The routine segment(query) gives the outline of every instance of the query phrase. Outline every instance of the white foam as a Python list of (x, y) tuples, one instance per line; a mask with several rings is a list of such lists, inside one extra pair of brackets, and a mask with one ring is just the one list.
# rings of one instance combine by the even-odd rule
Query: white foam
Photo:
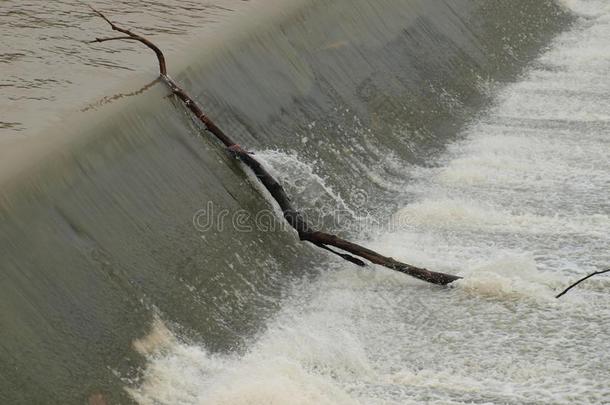
[[(609, 143), (610, 91), (610, 4), (599, 1), (563, 0), (564, 5), (586, 17), (570, 32), (563, 34), (519, 82), (501, 90), (495, 107), (466, 130), (462, 141), (451, 146), (442, 161), (442, 167), (413, 170), (418, 181), (405, 186), (414, 198), (396, 213), (392, 227), (366, 244), (397, 259), (439, 270), (462, 274), (465, 278), (449, 289), (440, 289), (384, 269), (359, 269), (347, 264), (334, 264), (315, 280), (298, 284), (278, 315), (249, 346), (246, 354), (211, 355), (203, 347), (168, 338), (169, 348), (150, 356), (143, 380), (130, 391), (139, 404), (324, 404), (607, 403), (610, 397), (608, 279), (586, 281), (561, 301), (553, 296), (579, 276), (610, 263)], [(340, 205), (342, 200), (312, 168), (291, 154), (264, 151), (260, 154), (281, 178), (287, 167), (298, 168), (290, 177), (299, 179), (290, 186), (332, 197)]]
[(443, 198), (439, 199), (427, 200), (412, 204), (400, 210), (395, 216), (396, 226), (409, 226), (413, 225), (461, 230), (478, 230), (484, 232), (508, 232), (512, 234), (567, 234), (590, 235), (604, 237), (610, 227), (610, 217), (605, 214), (559, 216), (559, 213), (552, 216), (537, 215), (525, 212), (521, 213), (512, 213), (500, 208), (473, 200)]
[(454, 284), (471, 293), (497, 298), (521, 299), (530, 298), (549, 301), (554, 299), (554, 293), (550, 284), (556, 278), (551, 274), (539, 272), (533, 257), (506, 256), (491, 260), (486, 263), (467, 270), (463, 273), (464, 279), (458, 281)]
[[(281, 313), (244, 356), (213, 356), (199, 346), (186, 344), (173, 337), (174, 343), (170, 349), (151, 356), (141, 385), (128, 391), (139, 403), (146, 404), (341, 404), (355, 404), (355, 400), (341, 387), (333, 383), (333, 377), (368, 379), (373, 373), (361, 345), (348, 331), (354, 328), (341, 312), (329, 313), (313, 305), (303, 310), (288, 309)], [(325, 306), (333, 301), (338, 305), (347, 298), (338, 292), (325, 295)]]
[(357, 213), (351, 209), (349, 205), (340, 194), (333, 189), (324, 178), (317, 174), (314, 168), (315, 162), (312, 163), (306, 162), (298, 157), (295, 153), (288, 153), (277, 150), (264, 150), (256, 152), (257, 159), (262, 162), (272, 175), (282, 184), (288, 188), (301, 199), (308, 202), (312, 205), (321, 204), (327, 204), (329, 208), (342, 210), (348, 213), (354, 218), (358, 218)]
[(556, 0), (558, 4), (562, 5), (564, 7), (568, 10), (575, 13), (585, 17), (596, 17), (605, 16), (609, 13), (610, 9), (610, 5), (607, 1), (603, 0)]

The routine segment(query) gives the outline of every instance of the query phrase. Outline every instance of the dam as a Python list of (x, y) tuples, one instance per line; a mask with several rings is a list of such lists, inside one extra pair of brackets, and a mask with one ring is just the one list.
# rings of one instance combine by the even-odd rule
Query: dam
[[(204, 106), (207, 114), (244, 147), (253, 152), (283, 184), (295, 204), (321, 227), (405, 262), (465, 277), (450, 288), (429, 285), (377, 266), (361, 268), (299, 241), (292, 229), (268, 225), (276, 210), (261, 187), (181, 106), (156, 79), (154, 55), (136, 44), (87, 45), (82, 40), (107, 35), (109, 30), (80, 2), (57, 1), (52, 12), (11, 0), (0, 6), (2, 19), (14, 25), (2, 35), (14, 47), (2, 57), (9, 74), (2, 85), (10, 95), (0, 131), (0, 404), (136, 403), (141, 404), (600, 404), (610, 402), (609, 278), (593, 278), (559, 301), (553, 296), (577, 278), (610, 265), (610, 44), (610, 6), (604, 0), (269, 0), (194, 2), (133, 2), (120, 5), (108, 0), (95, 4), (113, 19), (156, 40), (167, 52), (170, 75)], [(35, 74), (22, 39), (41, 31), (57, 47)], [(54, 78), (39, 87), (36, 77)]]

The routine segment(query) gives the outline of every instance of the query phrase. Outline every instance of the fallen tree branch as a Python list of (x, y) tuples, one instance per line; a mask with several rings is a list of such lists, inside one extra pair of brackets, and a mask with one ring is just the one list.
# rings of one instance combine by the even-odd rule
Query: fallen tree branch
[(610, 272), (610, 269), (605, 269), (607, 270), (599, 271), (595, 272), (587, 276), (580, 279), (574, 283), (572, 284), (562, 292), (555, 297), (556, 299), (560, 298), (568, 292), (579, 284), (588, 279), (594, 276)]
[[(253, 156), (242, 148), (218, 127), (203, 111), (196, 101), (168, 75), (165, 58), (162, 52), (157, 46), (147, 39), (126, 29), (119, 27), (99, 11), (91, 7), (94, 12), (111, 26), (112, 30), (126, 34), (122, 36), (103, 38), (96, 38), (92, 43), (116, 40), (134, 40), (142, 43), (155, 52), (158, 60), (160, 77), (167, 85), (173, 93), (203, 124), (208, 132), (214, 135), (228, 150), (232, 154), (252, 170), (257, 178), (271, 195), (278, 204), (286, 221), (295, 229), (301, 241), (307, 241), (317, 246), (341, 257), (349, 262), (362, 266), (366, 264), (353, 256), (358, 256), (371, 262), (433, 284), (446, 285), (461, 278), (457, 276), (428, 270), (400, 262), (359, 245), (343, 239), (337, 236), (311, 229), (301, 214), (293, 208), (290, 199), (281, 185)], [(335, 251), (331, 247), (350, 253), (346, 254)]]

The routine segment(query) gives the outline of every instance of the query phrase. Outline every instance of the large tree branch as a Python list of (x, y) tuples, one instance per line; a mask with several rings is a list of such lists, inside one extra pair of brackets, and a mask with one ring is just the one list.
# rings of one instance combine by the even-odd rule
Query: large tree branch
[[(339, 256), (348, 261), (361, 266), (366, 265), (363, 261), (354, 257), (354, 255), (393, 270), (398, 271), (428, 282), (440, 285), (446, 285), (461, 278), (460, 277), (448, 274), (436, 272), (399, 262), (359, 245), (343, 239), (337, 236), (311, 229), (301, 214), (293, 208), (290, 199), (282, 186), (264, 167), (260, 162), (242, 148), (216, 125), (203, 111), (199, 104), (168, 75), (164, 55), (158, 47), (147, 39), (127, 29), (121, 28), (111, 21), (102, 13), (91, 7), (94, 12), (108, 23), (114, 31), (122, 32), (125, 36), (105, 38), (98, 38), (91, 42), (102, 42), (116, 40), (135, 40), (142, 43), (154, 51), (158, 59), (160, 76), (176, 96), (203, 124), (207, 130), (217, 138), (231, 153), (252, 170), (258, 179), (278, 204), (286, 221), (295, 229), (301, 240), (310, 242), (319, 247)], [(340, 253), (330, 248), (332, 246), (350, 254)]]

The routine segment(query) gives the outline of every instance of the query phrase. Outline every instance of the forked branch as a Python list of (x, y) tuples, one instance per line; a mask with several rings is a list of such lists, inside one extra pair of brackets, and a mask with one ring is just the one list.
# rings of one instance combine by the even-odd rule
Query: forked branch
[(121, 28), (111, 21), (102, 13), (91, 6), (89, 6), (91, 10), (104, 20), (111, 26), (112, 30), (120, 32), (126, 35), (125, 36), (108, 38), (97, 38), (93, 42), (103, 42), (113, 40), (135, 40), (141, 42), (155, 52), (159, 63), (159, 68), (161, 76), (165, 76), (167, 73), (165, 58), (161, 50), (153, 43), (147, 39), (139, 35), (134, 33), (127, 29)]

